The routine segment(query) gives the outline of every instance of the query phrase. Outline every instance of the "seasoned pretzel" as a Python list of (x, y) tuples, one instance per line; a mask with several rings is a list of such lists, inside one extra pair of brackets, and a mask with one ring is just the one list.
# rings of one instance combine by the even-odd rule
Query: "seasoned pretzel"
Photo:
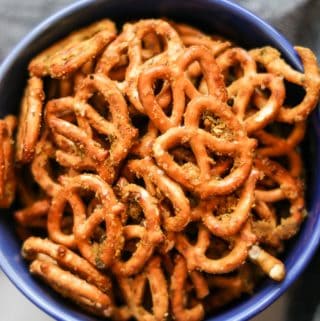
[(79, 30), (72, 33), (42, 52), (31, 61), (29, 65), (29, 71), (31, 75), (42, 77), (49, 75), (53, 78), (64, 78), (78, 69), (90, 60), (94, 58), (105, 48), (107, 44), (115, 38), (116, 29), (114, 23), (107, 19), (103, 19)]
[(304, 217), (304, 202), (301, 184), (298, 180), (294, 178), (279, 164), (266, 158), (255, 158), (254, 163), (255, 167), (268, 177), (277, 183), (280, 186), (272, 189), (265, 190), (257, 188), (255, 192), (256, 200), (264, 202), (271, 203), (287, 199), (290, 203), (290, 208), (288, 212), (289, 216), (285, 218), (282, 217), (278, 225), (272, 233), (281, 239), (288, 239), (295, 235)]
[(14, 153), (13, 136), (17, 121), (15, 116), (9, 115), (2, 120), (0, 120), (0, 208), (6, 208), (10, 207), (15, 198), (16, 184), (16, 177), (14, 169)]
[(111, 291), (111, 283), (108, 277), (102, 274), (91, 265), (87, 261), (65, 247), (54, 243), (48, 240), (34, 237), (30, 237), (24, 243), (22, 249), (22, 255), (27, 259), (32, 261), (30, 268), (30, 272), (40, 277), (52, 287), (64, 296), (70, 299), (83, 308), (97, 315), (104, 316), (110, 316), (113, 311), (113, 306), (112, 301), (109, 295)]
[(35, 77), (31, 77), (28, 81), (27, 87), (25, 89), (23, 97), (21, 101), (20, 110), (20, 114), (18, 123), (16, 151), (16, 156), (15, 154), (16, 161), (24, 163), (30, 162), (33, 158), (35, 150), (36, 144), (40, 134), (40, 130), (42, 119), (42, 112), (45, 96), (43, 88), (43, 81), (39, 78)]
[[(109, 79), (102, 75), (91, 75), (83, 81), (81, 86), (74, 99), (70, 97), (50, 101), (47, 105), (47, 122), (52, 130), (76, 143), (79, 149), (84, 148), (88, 150), (91, 158), (99, 163), (99, 172), (105, 180), (111, 183), (115, 178), (116, 172), (121, 161), (126, 157), (135, 137), (136, 131), (130, 124), (126, 102), (120, 93)], [(109, 108), (113, 122), (112, 123), (104, 118), (91, 106), (87, 102), (96, 91), (102, 93), (104, 98), (109, 104)], [(107, 136), (111, 144), (109, 150), (99, 144), (92, 136), (92, 131), (90, 125), (100, 133)], [(58, 117), (67, 111), (75, 112), (79, 123), (79, 127)]]
[[(123, 245), (121, 215), (124, 209), (124, 205), (118, 202), (110, 186), (97, 175), (88, 174), (84, 174), (71, 177), (64, 176), (60, 178), (64, 189), (53, 198), (52, 203), (48, 216), (48, 227), (49, 235), (53, 238), (58, 237), (60, 241), (65, 238), (72, 245), (76, 244), (82, 254), (91, 264), (95, 265), (99, 268), (105, 268), (111, 265), (115, 258), (119, 253)], [(60, 224), (64, 207), (68, 200), (72, 208), (74, 224), (73, 231), (73, 235), (65, 236), (61, 230)], [(87, 217), (85, 208), (77, 193), (82, 190), (94, 192), (95, 196), (99, 201), (99, 206), (96, 207), (89, 217)], [(101, 222), (105, 222), (106, 227), (105, 236), (97, 242), (91, 242), (91, 238), (96, 228)]]
[(258, 142), (263, 145), (258, 149), (258, 153), (263, 156), (266, 157), (278, 156), (287, 155), (301, 142), (304, 137), (306, 129), (306, 122), (304, 121), (295, 123), (293, 128), (289, 135), (285, 138), (279, 137), (279, 134), (275, 133), (270, 133), (263, 129), (256, 131), (253, 135), (260, 141)]
[(198, 236), (195, 245), (191, 244), (183, 233), (177, 233), (176, 238), (176, 248), (184, 257), (186, 259), (188, 270), (198, 270), (213, 274), (221, 274), (230, 272), (236, 269), (244, 263), (248, 255), (248, 251), (252, 244), (255, 242), (256, 238), (251, 232), (249, 224), (246, 224), (239, 234), (233, 238), (232, 242), (233, 246), (230, 252), (225, 256), (215, 259), (211, 259), (206, 256), (206, 252), (210, 245), (210, 231), (203, 225), (199, 224), (198, 229)]
[(228, 200), (224, 197), (220, 198), (214, 198), (208, 201), (201, 201), (199, 205), (195, 208), (193, 210), (192, 216), (202, 219), (203, 224), (215, 235), (222, 237), (228, 237), (237, 234), (248, 219), (250, 215), (250, 212), (255, 200), (254, 195), (255, 186), (256, 182), (259, 177), (259, 173), (257, 170), (253, 169), (244, 185), (236, 205), (230, 206), (230, 208), (226, 207), (225, 212), (217, 217), (214, 212), (219, 211), (219, 204), (223, 209)]
[[(207, 198), (213, 195), (224, 195), (230, 193), (240, 186), (248, 176), (250, 172), (252, 164), (252, 150), (255, 144), (254, 142), (246, 139), (230, 142), (215, 137), (204, 130), (187, 127), (179, 127), (168, 130), (165, 134), (158, 137), (153, 146), (154, 155), (158, 165), (165, 170), (168, 175), (187, 188), (199, 194), (201, 198)], [(218, 178), (210, 176), (210, 164), (212, 160), (207, 153), (207, 148), (213, 152), (230, 156), (232, 155), (235, 159), (235, 166), (229, 174), (223, 178)], [(191, 170), (190, 166), (179, 166), (172, 158), (168, 152), (169, 149), (186, 143), (190, 142), (191, 147), (197, 160), (198, 165)]]
[(46, 229), (47, 223), (47, 216), (50, 206), (50, 202), (48, 199), (44, 199), (35, 202), (31, 205), (30, 206), (20, 210), (14, 212), (14, 217), (17, 223), (23, 226), (28, 227), (45, 227)]
[(171, 307), (174, 318), (179, 321), (186, 320), (195, 321), (203, 319), (204, 315), (204, 309), (201, 303), (196, 301), (192, 307), (188, 308), (185, 304), (188, 302), (187, 297), (188, 294), (186, 284), (188, 273), (186, 261), (181, 255), (176, 257), (175, 262), (174, 269), (170, 280), (171, 284), (170, 288), (171, 292)]
[(250, 50), (250, 53), (255, 60), (266, 68), (268, 72), (282, 77), (288, 81), (304, 88), (305, 92), (305, 96), (301, 102), (295, 106), (282, 106), (279, 111), (277, 118), (280, 121), (290, 123), (303, 121), (315, 107), (319, 99), (320, 91), (320, 76), (316, 58), (312, 51), (307, 48), (299, 47), (294, 47), (300, 57), (304, 68), (304, 73), (292, 69), (281, 57), (279, 51), (271, 47), (265, 47), (263, 48)]
[[(254, 74), (251, 73), (247, 76), (242, 77), (235, 81), (227, 88), (229, 97), (233, 100), (232, 109), (237, 116), (238, 119), (244, 122), (245, 129), (249, 135), (254, 132), (265, 127), (269, 122), (276, 118), (284, 101), (285, 95), (285, 88), (281, 78), (268, 73)], [(261, 88), (268, 88), (271, 92), (269, 97), (262, 106), (260, 106), (259, 110), (250, 115), (247, 110), (251, 98), (255, 90), (260, 87)]]
[[(128, 66), (126, 67), (125, 78), (123, 81), (118, 83), (118, 87), (127, 94), (132, 104), (139, 112), (144, 113), (144, 109), (140, 101), (137, 85), (139, 74), (144, 70), (153, 65), (161, 64), (166, 61), (174, 61), (178, 55), (182, 52), (183, 45), (175, 30), (166, 22), (164, 21), (152, 19), (146, 19), (133, 24), (125, 24), (123, 31), (120, 35), (106, 50), (102, 55), (97, 65), (96, 71), (108, 75), (113, 68), (121, 63), (121, 59), (128, 59)], [(165, 50), (143, 62), (143, 58), (142, 41), (145, 36), (151, 33), (153, 32), (158, 36), (163, 37), (165, 42)]]
[(151, 196), (144, 188), (134, 184), (128, 184), (125, 179), (121, 179), (118, 183), (122, 200), (126, 203), (133, 199), (140, 207), (145, 218), (140, 224), (132, 224), (124, 226), (123, 231), (124, 238), (127, 240), (139, 238), (140, 240), (136, 247), (136, 249), (128, 261), (123, 261), (119, 258), (115, 258), (112, 268), (113, 272), (117, 275), (124, 276), (129, 276), (139, 272), (153, 253), (156, 245), (163, 241), (164, 237), (161, 231), (160, 224), (160, 215), (156, 199)]
[[(122, 277), (118, 277), (118, 282), (125, 301), (127, 305), (116, 309), (113, 316), (115, 320), (124, 321), (128, 320), (132, 317), (139, 321), (149, 320), (152, 321), (162, 321), (168, 316), (169, 303), (167, 283), (161, 267), (159, 257), (155, 256), (149, 262), (141, 273), (135, 276), (128, 278)], [(147, 311), (143, 306), (143, 298), (147, 281), (149, 283), (151, 292), (152, 308), (152, 312)]]
[[(172, 180), (148, 158), (145, 158), (140, 160), (132, 160), (128, 162), (127, 167), (128, 172), (144, 179), (146, 184), (146, 188), (152, 196), (156, 196), (156, 192), (160, 192), (161, 196), (167, 198), (172, 202), (174, 211), (174, 216), (170, 216), (170, 212), (165, 207), (161, 206), (160, 211), (163, 217), (165, 229), (169, 231), (181, 231), (188, 223), (190, 219), (190, 207), (189, 202), (180, 186)], [(157, 190), (153, 189), (155, 185)]]

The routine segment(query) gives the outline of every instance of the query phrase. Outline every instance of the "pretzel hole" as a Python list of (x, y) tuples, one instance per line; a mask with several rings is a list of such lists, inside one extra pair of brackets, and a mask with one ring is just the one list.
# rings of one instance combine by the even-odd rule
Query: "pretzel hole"
[(145, 283), (144, 288), (142, 300), (142, 305), (145, 310), (151, 313), (153, 312), (152, 292), (151, 289), (150, 284), (148, 280), (148, 278)]
[(109, 105), (101, 93), (97, 91), (96, 93), (95, 91), (88, 101), (88, 104), (92, 106), (104, 119), (110, 120), (111, 116), (109, 110)]
[(143, 213), (142, 209), (138, 203), (131, 199), (130, 199), (127, 204), (127, 210), (128, 218), (126, 222), (126, 225), (139, 225), (143, 219), (144, 216)]
[(193, 153), (191, 149), (186, 146), (182, 146), (178, 147), (175, 147), (169, 150), (170, 156), (171, 154), (175, 162), (181, 166), (182, 166), (187, 163), (189, 163), (196, 164), (196, 160)]
[(125, 262), (129, 260), (132, 256), (135, 251), (136, 251), (137, 247), (137, 245), (140, 241), (140, 239), (138, 238), (134, 238), (126, 240), (122, 252), (121, 250), (121, 255), (120, 257), (121, 261)]
[(301, 103), (303, 100), (306, 94), (306, 90), (302, 86), (289, 82), (286, 80), (284, 80), (285, 90), (286, 94), (285, 97), (284, 106), (295, 106)]
[(223, 73), (225, 84), (227, 86), (231, 85), (234, 81), (240, 78), (244, 75), (243, 69), (241, 66), (240, 62), (238, 62), (228, 67)]
[(134, 127), (138, 129), (138, 138), (142, 138), (146, 133), (147, 135), (148, 130), (149, 118), (143, 115), (135, 115), (131, 117), (131, 120)]
[(198, 234), (199, 230), (198, 226), (198, 222), (190, 222), (186, 227), (184, 232), (186, 237), (191, 245), (195, 245), (197, 243), (198, 239)]
[(167, 41), (163, 36), (158, 34), (153, 30), (151, 31), (146, 33), (141, 40), (142, 57), (142, 61), (144, 62), (161, 53), (167, 50)]
[(276, 202), (273, 204), (275, 208), (277, 220), (277, 224), (279, 224), (281, 223), (281, 219), (284, 219), (290, 217), (291, 213), (290, 212), (291, 205), (289, 200), (287, 199), (286, 199)]
[(229, 243), (221, 238), (215, 236), (211, 234), (210, 235), (210, 243), (205, 253), (205, 255), (207, 258), (215, 260), (220, 258), (223, 257), (229, 253), (230, 247), (230, 243)]

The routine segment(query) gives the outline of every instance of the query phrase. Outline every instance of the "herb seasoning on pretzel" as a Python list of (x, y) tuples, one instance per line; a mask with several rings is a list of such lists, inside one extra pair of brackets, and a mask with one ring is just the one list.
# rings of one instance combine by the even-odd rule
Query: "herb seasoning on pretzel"
[[(16, 197), (17, 207), (14, 216), (17, 232), (22, 241), (22, 255), (30, 264), (30, 272), (89, 313), (115, 320), (202, 320), (245, 294), (254, 295), (254, 289), (265, 276), (280, 283), (285, 277), (285, 265), (278, 256), (285, 248), (286, 242), (297, 233), (306, 215), (302, 174), (304, 170), (299, 145), (305, 135), (308, 116), (316, 106), (320, 93), (319, 68), (314, 54), (308, 48), (296, 47), (304, 67), (304, 72), (295, 71), (282, 58), (276, 49), (269, 47), (248, 50), (218, 36), (210, 36), (191, 26), (161, 19), (148, 19), (126, 23), (119, 32), (112, 21), (104, 19), (72, 33), (38, 54), (29, 64), (29, 78), (21, 101), (19, 121), (11, 114), (0, 121), (0, 207), (9, 208)], [(303, 88), (305, 95), (300, 102), (289, 99), (288, 82)]]

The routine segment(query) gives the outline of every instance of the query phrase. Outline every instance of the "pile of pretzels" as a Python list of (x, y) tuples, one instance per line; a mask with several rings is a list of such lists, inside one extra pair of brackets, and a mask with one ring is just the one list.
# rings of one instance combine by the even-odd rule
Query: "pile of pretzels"
[(315, 56), (308, 48), (295, 47), (305, 71), (296, 71), (284, 61), (276, 49), (269, 47), (246, 50), (220, 37), (207, 35), (191, 26), (162, 19), (147, 19), (124, 24), (119, 33), (112, 21), (105, 19), (73, 32), (33, 58), (29, 65), (29, 77), (21, 102), (19, 117), (8, 115), (0, 123), (0, 207), (9, 208), (15, 199), (18, 207), (14, 214), (17, 235), (23, 240), (22, 255), (30, 264), (30, 272), (90, 313), (115, 320), (161, 321), (170, 319), (195, 321), (200, 320), (244, 295), (253, 293), (255, 287), (265, 275), (279, 282), (285, 277), (285, 266), (279, 257), (284, 249), (285, 242), (297, 233), (306, 215), (302, 161), (298, 146), (305, 134), (307, 118), (318, 102), (320, 91), (320, 74)]

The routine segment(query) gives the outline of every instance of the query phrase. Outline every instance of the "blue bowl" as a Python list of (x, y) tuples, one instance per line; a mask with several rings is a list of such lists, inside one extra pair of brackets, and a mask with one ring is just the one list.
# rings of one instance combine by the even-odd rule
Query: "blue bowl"
[[(232, 39), (247, 47), (270, 45), (279, 49), (287, 61), (295, 68), (302, 70), (300, 61), (290, 43), (281, 35), (269, 25), (248, 11), (226, 0), (190, 0), (186, 1), (170, 0), (155, 1), (145, 0), (85, 0), (76, 3), (59, 12), (43, 22), (21, 41), (3, 63), (0, 69), (0, 116), (17, 112), (21, 95), (26, 82), (27, 74), (26, 67), (30, 58), (59, 38), (71, 31), (102, 17), (108, 17), (118, 22), (131, 19), (151, 17), (167, 17), (192, 24), (212, 33), (217, 33)], [(320, 140), (319, 115), (314, 111), (309, 125), (308, 136), (305, 153), (309, 169), (308, 193), (309, 197), (308, 204), (309, 215), (300, 232), (291, 245), (285, 256), (285, 263), (287, 270), (287, 276), (283, 282), (277, 283), (267, 280), (258, 288), (254, 295), (235, 304), (228, 309), (210, 319), (215, 321), (230, 320), (236, 321), (247, 320), (267, 307), (283, 293), (301, 273), (310, 260), (318, 245), (320, 236), (320, 174), (316, 164), (320, 163), (320, 151), (318, 147)], [(0, 219), (0, 262), (2, 270), (21, 292), (35, 304), (47, 313), (57, 320), (65, 321), (88, 320), (92, 321), (97, 319), (85, 314), (61, 298), (48, 288), (30, 276), (26, 262), (20, 257), (20, 249), (21, 245), (14, 231), (12, 216), (11, 210), (1, 212)]]

